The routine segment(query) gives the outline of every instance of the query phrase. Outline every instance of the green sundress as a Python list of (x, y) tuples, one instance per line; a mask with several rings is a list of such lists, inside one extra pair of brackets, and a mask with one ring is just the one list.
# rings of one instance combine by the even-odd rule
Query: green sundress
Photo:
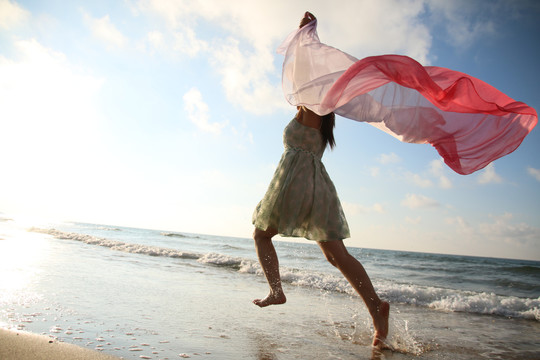
[(283, 137), (285, 149), (266, 193), (255, 209), (252, 220), (255, 227), (262, 230), (275, 229), (281, 236), (292, 237), (303, 237), (310, 240), (325, 241), (348, 238), (350, 234), (348, 225), (334, 185), (329, 176), (321, 160), (325, 149), (320, 131), (302, 124), (294, 118), (285, 129)]

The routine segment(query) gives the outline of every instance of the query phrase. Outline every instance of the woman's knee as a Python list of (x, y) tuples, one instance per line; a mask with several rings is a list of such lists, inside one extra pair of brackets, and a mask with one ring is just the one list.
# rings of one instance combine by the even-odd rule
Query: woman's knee
[(336, 241), (320, 242), (318, 243), (321, 248), (325, 257), (329, 263), (335, 267), (339, 268), (339, 266), (346, 257), (350, 256), (343, 243), (341, 240), (334, 240)]
[(275, 234), (276, 233), (272, 230), (262, 230), (258, 228), (255, 228), (253, 235), (253, 239), (254, 239), (256, 243), (267, 242), (272, 240), (272, 238)]

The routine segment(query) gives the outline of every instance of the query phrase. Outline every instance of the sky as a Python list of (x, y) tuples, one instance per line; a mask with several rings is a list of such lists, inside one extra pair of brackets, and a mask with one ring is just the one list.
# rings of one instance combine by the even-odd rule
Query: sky
[[(283, 151), (282, 131), (296, 112), (285, 100), (281, 88), (282, 57), (274, 51), (289, 33), (295, 30), (306, 9), (316, 14), (321, 41), (357, 57), (394, 53), (411, 56), (423, 64), (450, 68), (479, 78), (518, 100), (540, 110), (539, 33), (540, 4), (536, 1), (462, 0), (251, 1), (245, 0), (160, 0), (30, 1), (0, 0), (0, 212), (16, 218), (43, 218), (249, 238), (253, 231), (251, 216), (268, 185)], [(337, 189), (352, 232), (346, 246), (412, 251), (540, 260), (540, 133), (536, 127), (516, 151), (469, 176), (458, 175), (445, 165), (431, 145), (402, 143), (370, 125), (338, 117), (336, 121), (336, 148), (325, 153), (323, 161)]]

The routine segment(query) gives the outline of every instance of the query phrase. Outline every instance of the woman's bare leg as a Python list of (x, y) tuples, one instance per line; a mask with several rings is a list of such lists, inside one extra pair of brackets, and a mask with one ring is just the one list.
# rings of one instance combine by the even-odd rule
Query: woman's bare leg
[(255, 242), (256, 251), (259, 259), (259, 261), (270, 287), (270, 292), (266, 298), (253, 300), (253, 304), (263, 307), (274, 305), (282, 304), (286, 302), (286, 297), (283, 291), (280, 278), (278, 257), (272, 242), (272, 237), (278, 233), (271, 229), (264, 231), (256, 228), (253, 235)]
[(362, 264), (355, 258), (349, 254), (342, 240), (334, 240), (336, 241), (318, 242), (318, 243), (329, 262), (341, 271), (344, 276), (362, 298), (364, 301), (372, 317), (375, 329), (375, 334), (373, 342), (373, 346), (381, 346), (388, 333), (389, 305), (387, 302), (381, 301), (374, 289), (371, 281)]

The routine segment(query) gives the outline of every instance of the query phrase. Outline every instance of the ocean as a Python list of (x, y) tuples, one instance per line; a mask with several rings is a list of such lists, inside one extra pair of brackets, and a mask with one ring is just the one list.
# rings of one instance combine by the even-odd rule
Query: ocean
[(3, 217), (0, 221), (0, 327), (37, 333), (128, 359), (417, 359), (540, 359), (540, 262), (519, 260), (352, 248), (348, 249), (364, 265), (380, 296), (391, 303), (389, 343), (394, 349), (374, 353), (370, 346), (373, 333), (371, 320), (363, 303), (337, 270), (328, 264), (316, 244), (276, 241), (287, 304), (260, 309), (251, 303), (252, 299), (267, 296), (268, 287), (257, 261), (252, 239), (80, 223), (24, 224)]

